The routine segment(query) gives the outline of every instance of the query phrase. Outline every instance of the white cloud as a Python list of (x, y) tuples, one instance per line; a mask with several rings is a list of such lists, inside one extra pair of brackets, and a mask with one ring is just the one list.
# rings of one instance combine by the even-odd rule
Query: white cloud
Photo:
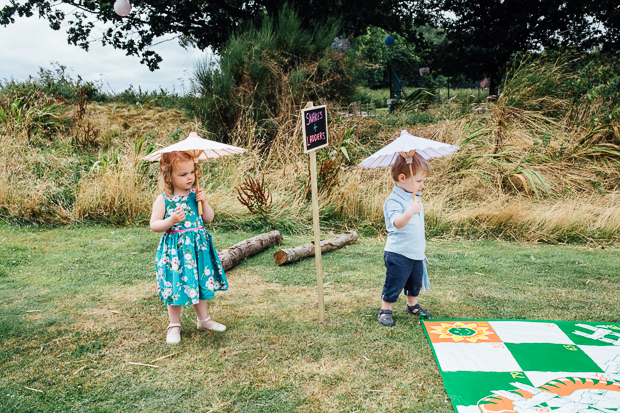
[[(175, 39), (155, 46), (151, 48), (163, 57), (159, 70), (152, 72), (135, 56), (126, 56), (124, 51), (115, 49), (110, 46), (103, 47), (99, 41), (92, 42), (89, 52), (67, 43), (66, 22), (59, 31), (52, 30), (46, 20), (35, 17), (25, 18), (17, 17), (15, 23), (6, 27), (0, 26), (0, 79), (10, 79), (23, 80), (38, 73), (39, 67), (51, 68), (51, 62), (57, 62), (71, 69), (70, 75), (75, 78), (79, 75), (86, 81), (97, 81), (104, 78), (115, 92), (120, 93), (131, 85), (137, 89), (139, 85), (143, 91), (157, 90), (161, 87), (170, 91), (175, 90), (178, 94), (188, 90), (190, 76), (196, 63), (204, 58), (208, 51), (202, 52), (197, 49), (183, 49)], [(104, 91), (110, 93), (108, 85), (104, 82)], [(5, 5), (6, 1), (0, 1), (0, 9)]]

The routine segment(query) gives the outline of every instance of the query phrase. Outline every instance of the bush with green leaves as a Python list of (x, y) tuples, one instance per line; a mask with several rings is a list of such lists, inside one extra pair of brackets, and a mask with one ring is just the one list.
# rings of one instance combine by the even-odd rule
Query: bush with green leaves
[(40, 67), (39, 72), (35, 77), (31, 76), (26, 80), (22, 81), (13, 79), (8, 79), (0, 80), (0, 95), (21, 98), (35, 94), (39, 92), (51, 98), (62, 100), (75, 100), (77, 91), (86, 91), (89, 100), (100, 101), (107, 101), (108, 97), (101, 91), (101, 86), (95, 82), (85, 81), (78, 75), (77, 79), (72, 78), (67, 67), (56, 62), (49, 68)]
[(616, 121), (620, 120), (620, 52), (612, 52), (608, 53), (593, 53), (585, 55), (578, 61), (578, 76), (573, 77), (570, 84), (573, 94), (573, 103), (586, 103), (598, 100), (603, 102), (603, 113), (591, 120), (594, 122), (606, 124), (611, 122), (615, 119)]
[(110, 101), (117, 103), (130, 104), (142, 106), (154, 106), (166, 109), (177, 108), (183, 108), (187, 107), (189, 101), (193, 100), (193, 97), (189, 96), (181, 96), (177, 93), (173, 91), (171, 92), (166, 89), (160, 87), (160, 90), (147, 91), (143, 91), (139, 85), (136, 91), (136, 89), (132, 84), (130, 87), (118, 94), (109, 98)]
[(297, 113), (303, 102), (310, 101), (318, 102), (324, 99), (331, 103), (348, 103), (355, 90), (356, 85), (352, 75), (354, 62), (347, 54), (335, 51), (331, 46), (341, 29), (341, 22), (333, 20), (328, 20), (317, 26), (314, 31), (304, 30), (301, 18), (291, 7), (285, 6), (276, 18), (265, 16), (260, 24), (247, 26), (233, 34), (222, 49), (219, 58), (209, 57), (197, 66), (193, 78), (193, 90), (197, 98), (192, 106), (193, 113), (200, 119), (207, 131), (223, 141), (230, 141), (233, 134), (247, 123), (255, 123), (259, 139), (266, 143), (272, 140), (282, 127), (290, 123), (291, 128), (295, 123), (293, 115)]
[[(504, 92), (509, 91), (510, 98), (508, 104), (522, 109), (542, 111), (547, 114), (554, 115), (585, 106), (594, 107), (597, 113), (593, 117), (594, 123), (610, 123), (613, 119), (620, 120), (620, 53), (616, 52), (602, 53), (598, 52), (584, 53), (568, 49), (547, 51), (540, 54), (528, 53), (519, 53), (514, 56), (502, 88)], [(560, 108), (557, 102), (563, 102)]]

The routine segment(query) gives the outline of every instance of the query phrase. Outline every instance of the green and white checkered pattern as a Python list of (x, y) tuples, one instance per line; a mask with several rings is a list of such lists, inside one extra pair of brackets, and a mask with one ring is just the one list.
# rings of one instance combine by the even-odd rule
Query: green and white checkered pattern
[[(571, 412), (575, 413), (620, 412), (620, 324), (582, 322), (504, 320), (434, 320), (422, 321), (442, 376), (446, 390), (457, 413), (474, 413), (500, 411), (522, 413)], [(510, 409), (498, 410), (501, 397), (515, 405)], [(487, 326), (480, 337), (474, 336), (475, 328), (480, 325)], [(472, 338), (467, 340), (458, 335)]]

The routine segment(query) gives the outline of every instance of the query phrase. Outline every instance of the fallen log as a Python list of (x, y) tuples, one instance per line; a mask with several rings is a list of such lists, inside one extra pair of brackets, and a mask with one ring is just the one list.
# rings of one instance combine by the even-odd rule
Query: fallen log
[[(275, 262), (280, 265), (286, 265), (315, 255), (314, 242), (313, 242), (296, 247), (278, 250), (274, 255)], [(349, 231), (332, 238), (321, 241), (321, 252), (324, 253), (338, 249), (356, 241), (359, 235), (354, 231)]]
[(228, 248), (221, 250), (218, 254), (224, 270), (225, 272), (237, 265), (246, 258), (253, 256), (261, 252), (275, 244), (281, 244), (282, 240), (282, 236), (279, 231), (275, 230), (270, 232), (261, 234), (243, 241)]

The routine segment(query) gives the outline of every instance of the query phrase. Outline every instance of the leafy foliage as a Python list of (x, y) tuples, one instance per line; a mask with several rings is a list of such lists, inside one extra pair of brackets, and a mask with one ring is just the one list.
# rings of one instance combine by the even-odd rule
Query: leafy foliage
[(446, 30), (446, 44), (435, 50), (435, 64), (440, 66), (446, 74), (454, 75), (462, 73), (473, 79), (487, 77), (491, 80), (490, 90), (494, 94), (505, 71), (505, 66), (515, 52), (538, 51), (545, 49), (552, 49), (562, 45), (571, 45), (582, 50), (591, 50), (595, 47), (600, 47), (606, 50), (619, 50), (620, 14), (616, 0), (603, 0), (595, 2), (556, 0), (495, 0), (483, 3), (469, 0), (430, 0), (430, 10), (434, 10), (436, 16), (455, 16), (455, 18), (446, 17), (438, 24)]
[[(403, 86), (408, 87), (426, 87), (431, 85), (436, 79), (438, 72), (434, 71), (428, 76), (420, 76), (420, 69), (428, 65), (428, 54), (431, 49), (425, 49), (426, 45), (432, 44), (438, 46), (442, 43), (444, 37), (443, 33), (429, 26), (423, 26), (417, 29), (417, 36), (412, 43), (406, 36), (397, 32), (393, 33), (378, 27), (369, 26), (364, 33), (354, 38), (352, 52), (357, 54), (360, 62), (355, 75), (364, 86), (374, 89), (385, 87), (389, 85), (390, 80), (387, 68), (389, 64), (397, 74)], [(389, 47), (385, 45), (384, 40), (389, 35), (395, 39), (394, 44)]]
[[(406, 42), (404, 38), (396, 33), (392, 34), (379, 28), (373, 27), (369, 27), (365, 33), (355, 38), (353, 44), (353, 52), (358, 54), (362, 63), (356, 71), (356, 75), (364, 86), (371, 88), (380, 88), (389, 85), (389, 75), (387, 69), (388, 62), (392, 65), (405, 85), (416, 85), (420, 75), (415, 75), (421, 65), (419, 59), (408, 51)], [(392, 35), (395, 39), (394, 45), (389, 47), (384, 44), (384, 40), (387, 35)]]
[(611, 52), (607, 53), (594, 53), (583, 55), (575, 64), (575, 68), (578, 72), (578, 76), (574, 76), (571, 80), (571, 87), (573, 96), (572, 101), (575, 104), (581, 103), (588, 104), (598, 101), (603, 102), (603, 110), (591, 119), (595, 123), (599, 123), (608, 124), (614, 121), (620, 120), (620, 64), (620, 52)]
[(72, 78), (67, 67), (54, 61), (51, 68), (46, 68), (40, 67), (39, 72), (35, 77), (31, 76), (25, 81), (17, 81), (13, 79), (0, 81), (0, 94), (11, 96), (24, 96), (39, 92), (49, 97), (62, 101), (76, 99), (76, 90), (86, 93), (86, 97), (90, 100), (103, 101), (107, 100), (107, 96), (101, 91), (101, 85), (95, 82), (87, 81), (83, 81), (79, 75), (77, 79)]
[[(137, 55), (152, 70), (159, 68), (162, 57), (149, 48), (165, 36), (176, 38), (183, 45), (194, 45), (203, 50), (210, 46), (219, 51), (233, 31), (247, 24), (260, 22), (264, 16), (276, 16), (285, 6), (287, 0), (262, 0), (254, 1), (238, 0), (216, 1), (188, 0), (144, 0), (132, 3), (133, 9), (129, 16), (122, 18), (113, 11), (113, 1), (99, 0), (64, 0), (60, 3), (49, 0), (14, 0), (0, 10), (0, 25), (14, 24), (15, 16), (32, 17), (37, 10), (39, 16), (47, 19), (54, 30), (59, 30), (66, 18), (70, 15), (68, 35), (68, 42), (88, 51), (90, 36), (94, 27), (93, 19), (107, 27), (103, 34), (102, 44), (125, 50), (128, 55)], [(299, 6), (298, 11), (304, 16), (303, 29), (312, 30), (328, 18), (342, 18), (344, 32), (349, 36), (361, 33), (371, 24), (393, 31), (408, 31), (416, 14), (407, 6), (410, 2), (399, 0), (358, 0), (353, 8), (348, 1), (310, 0)], [(79, 11), (68, 15), (60, 5), (71, 5)]]
[(233, 134), (247, 122), (256, 122), (260, 141), (270, 142), (284, 124), (296, 125), (292, 115), (297, 113), (302, 102), (326, 99), (331, 103), (346, 102), (354, 92), (354, 81), (352, 77), (352, 60), (347, 56), (334, 51), (331, 46), (333, 39), (341, 29), (341, 22), (329, 19), (313, 31), (304, 29), (301, 18), (289, 7), (285, 7), (277, 18), (265, 17), (259, 27), (252, 25), (235, 33), (223, 47), (219, 61), (209, 58), (197, 66), (194, 77), (194, 90), (198, 98), (192, 108), (207, 130), (223, 140), (230, 141)]

